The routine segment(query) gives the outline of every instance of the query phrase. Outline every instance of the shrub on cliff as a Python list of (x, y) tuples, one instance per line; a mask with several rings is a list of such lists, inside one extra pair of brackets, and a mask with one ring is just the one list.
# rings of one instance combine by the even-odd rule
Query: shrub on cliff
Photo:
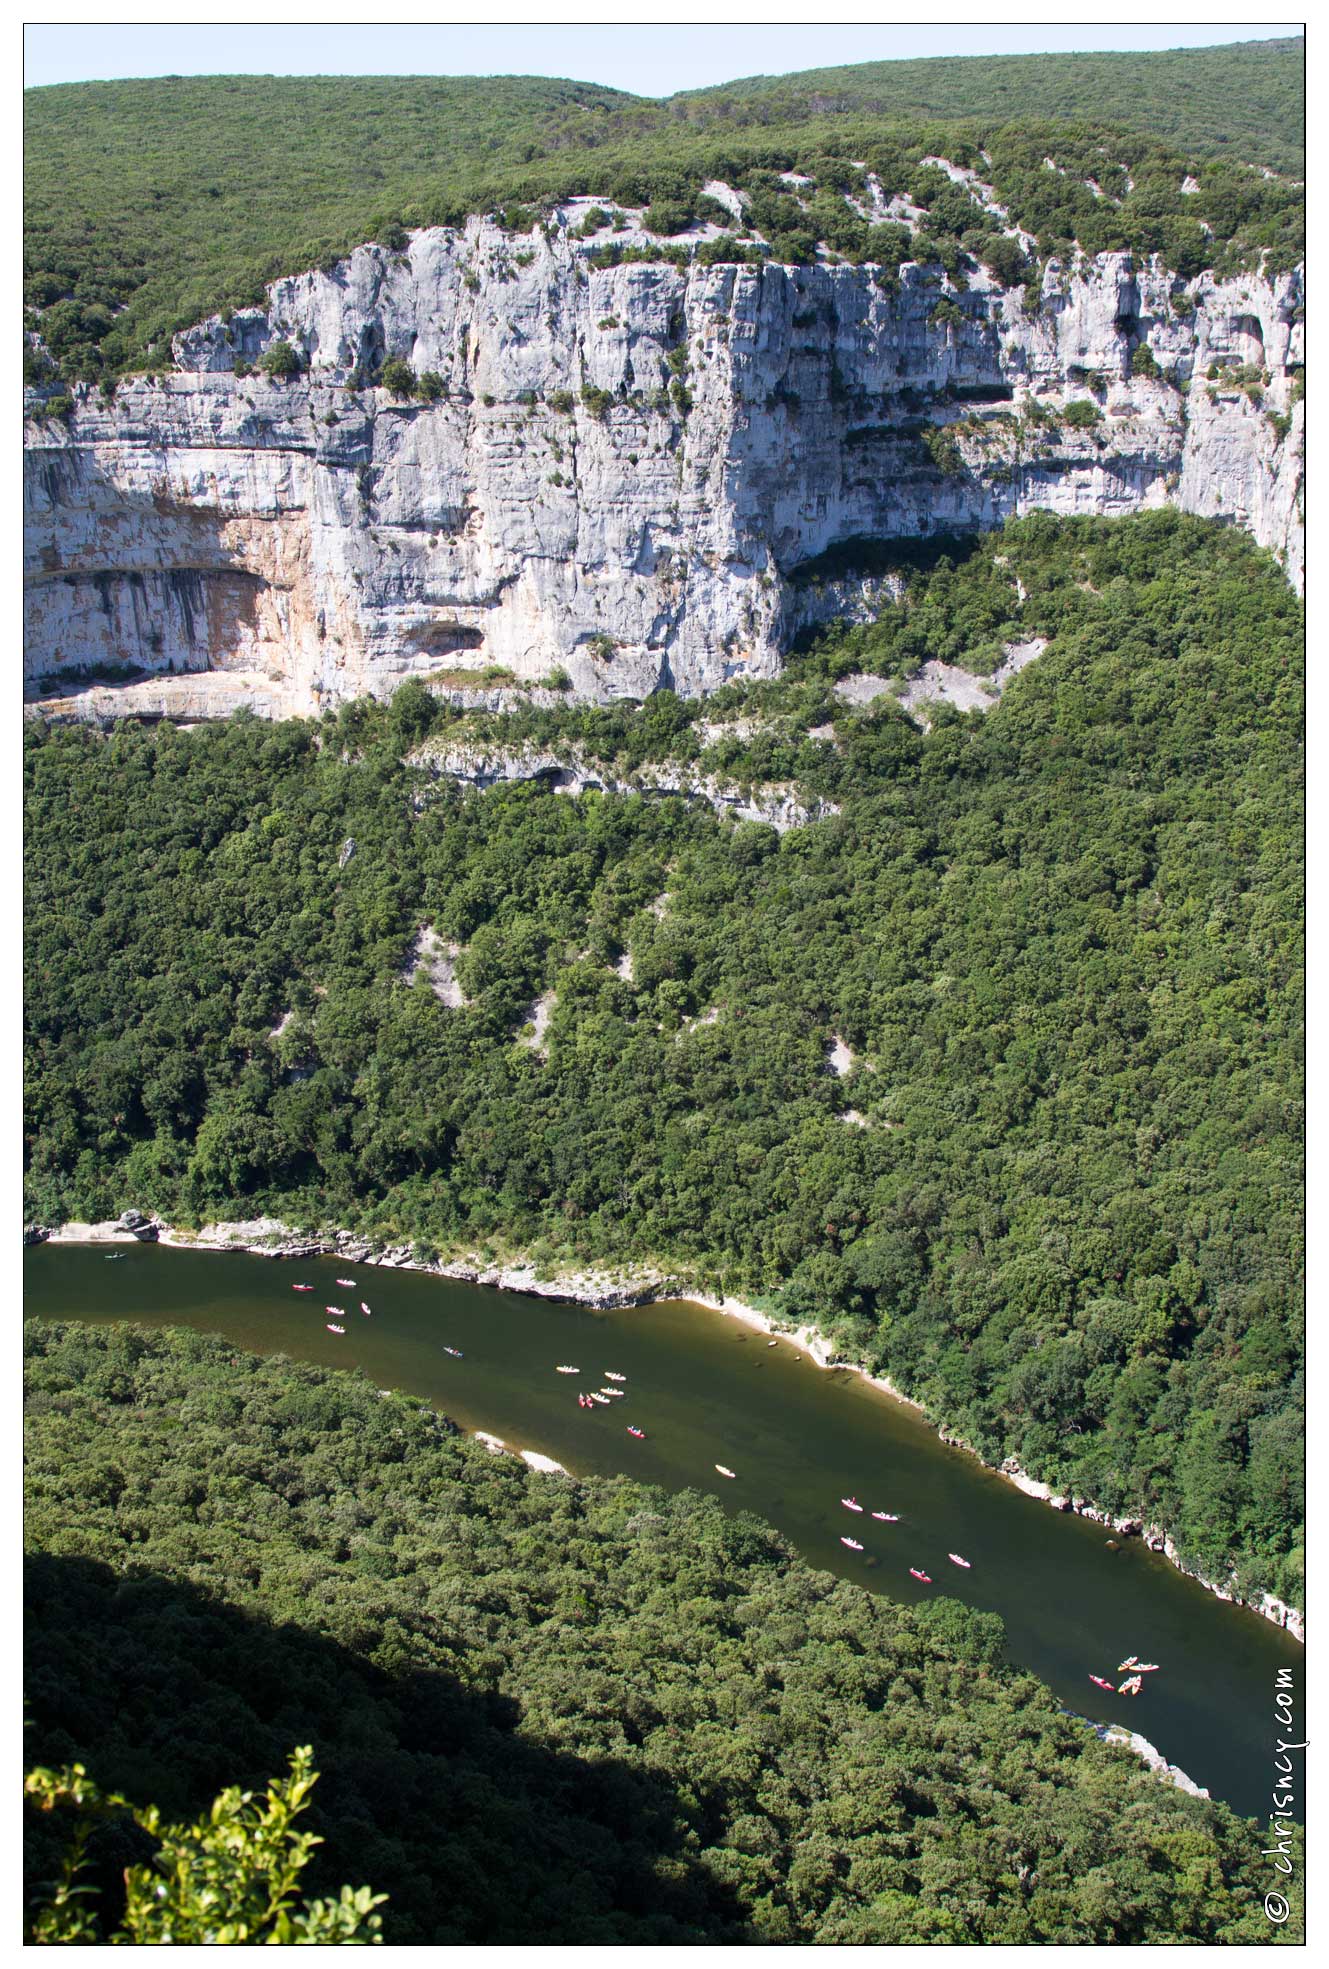
[(643, 223), (650, 232), (666, 236), (677, 234), (688, 230), (693, 222), (693, 213), (689, 206), (680, 202), (665, 199), (654, 201), (646, 210)]
[(410, 363), (402, 358), (393, 358), (384, 363), (379, 379), (380, 385), (388, 390), (390, 394), (399, 399), (408, 399), (415, 396), (419, 387), (416, 375)]
[(1029, 274), (1028, 262), (1018, 242), (1001, 234), (983, 235), (973, 246), (975, 254), (1004, 287), (1013, 287), (1021, 284)]
[(259, 357), (258, 366), (261, 372), (271, 380), (282, 381), (293, 379), (301, 374), (304, 366), (300, 353), (288, 340), (278, 339), (270, 344)]

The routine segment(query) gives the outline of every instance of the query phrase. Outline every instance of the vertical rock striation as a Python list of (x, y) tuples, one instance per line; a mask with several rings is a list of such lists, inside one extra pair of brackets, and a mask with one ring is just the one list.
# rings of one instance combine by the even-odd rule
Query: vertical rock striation
[[(115, 704), (207, 716), (245, 702), (276, 716), (393, 688), (405, 678), (500, 668), (532, 683), (561, 665), (578, 694), (602, 700), (668, 687), (702, 693), (733, 677), (771, 675), (800, 625), (859, 604), (886, 542), (968, 534), (1030, 509), (1117, 515), (1168, 502), (1244, 525), (1301, 583), (1301, 277), (1178, 280), (1119, 253), (1046, 271), (1039, 311), (980, 277), (958, 295), (936, 270), (907, 265), (888, 289), (867, 268), (641, 264), (596, 268), (566, 228), (515, 237), (479, 219), (461, 231), (421, 231), (402, 254), (366, 245), (334, 269), (275, 282), (266, 308), (206, 322), (175, 339), (176, 373), (124, 385), (111, 406), (83, 395), (68, 423), (27, 428), (28, 695), (68, 690), (101, 674), (119, 682)], [(430, 404), (351, 384), (395, 357), (438, 377), (446, 394)], [(234, 372), (283, 337), (303, 352), (307, 374), (287, 385)], [(1069, 401), (1097, 404), (1100, 420), (1083, 429), (1059, 420)], [(1141, 346), (1161, 373), (1132, 373)]]

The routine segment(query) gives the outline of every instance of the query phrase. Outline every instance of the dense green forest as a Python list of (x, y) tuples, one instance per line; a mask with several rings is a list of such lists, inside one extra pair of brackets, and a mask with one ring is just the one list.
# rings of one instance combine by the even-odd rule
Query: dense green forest
[[(178, 1222), (274, 1213), (443, 1250), (527, 1251), (544, 1263), (651, 1262), (819, 1324), (845, 1355), (889, 1374), (992, 1462), (1014, 1453), (1039, 1477), (1165, 1524), (1202, 1572), (1301, 1601), (1300, 745), (1302, 610), (1271, 560), (1238, 531), (1160, 511), (1117, 523), (1032, 516), (927, 570), (872, 625), (824, 634), (778, 682), (706, 700), (468, 720), (407, 685), (386, 708), (359, 702), (314, 723), (27, 731), (28, 1212), (43, 1222), (149, 1207)], [(538, 783), (465, 791), (416, 762), (431, 742), (534, 731), (577, 742), (625, 770), (649, 757), (697, 758), (734, 781), (788, 780), (839, 805), (838, 815), (782, 835), (678, 798), (559, 796)], [(991, 666), (1003, 640), (1040, 634), (1050, 645), (985, 716), (938, 709), (925, 735), (888, 695), (855, 711), (832, 688), (846, 670), (901, 674), (926, 653)], [(422, 924), (459, 945), (460, 1009), (402, 976)], [(697, 725), (740, 708), (758, 729), (704, 745)], [(519, 1042), (538, 994), (557, 993), (542, 1048)], [(833, 1033), (853, 1050), (847, 1079), (825, 1067)]]
[(866, 112), (929, 123), (939, 118), (1103, 120), (1154, 137), (1194, 156), (1227, 156), (1296, 176), (1305, 172), (1305, 42), (1299, 35), (1270, 40), (1148, 52), (1049, 54), (891, 60), (747, 79), (674, 98), (667, 107), (694, 115), (700, 104), (729, 121), (748, 113), (783, 120), (786, 115)]
[[(260, 1783), (305, 1742), (322, 1774), (305, 1825), (323, 1836), (301, 1886), (333, 1895), (348, 1875), (382, 1892), (385, 1943), (697, 1944), (1266, 1942), (1264, 1836), (1254, 1824), (1158, 1781), (1130, 1753), (1106, 1748), (1035, 1679), (1003, 1664), (1001, 1622), (943, 1598), (912, 1612), (805, 1566), (768, 1527), (692, 1491), (673, 1497), (630, 1481), (541, 1477), (460, 1437), (422, 1402), (376, 1390), (359, 1377), (236, 1353), (217, 1337), (34, 1321), (27, 1329), (28, 1755), (48, 1765), (82, 1761), (104, 1787), (192, 1816), (224, 1785)], [(95, 1833), (88, 1854), (108, 1921), (146, 1844), (132, 1825)], [(48, 1815), (31, 1826), (29, 1893), (58, 1866), (58, 1827)], [(1300, 1909), (1277, 1937), (1300, 1940)]]
[[(1254, 167), (1289, 160), (1301, 112), (1300, 40), (1148, 56), (1046, 57), (879, 65), (649, 102), (588, 85), (527, 78), (189, 78), (59, 85), (26, 96), (25, 296), (29, 321), (66, 376), (111, 382), (122, 372), (170, 364), (169, 335), (217, 309), (262, 304), (265, 281), (335, 260), (365, 239), (404, 246), (406, 227), (460, 223), (468, 213), (494, 211), (521, 232), (540, 222), (552, 201), (580, 194), (647, 208), (652, 229), (667, 238), (704, 216), (730, 223), (702, 191), (716, 177), (748, 192), (747, 220), (781, 262), (831, 257), (894, 266), (906, 258), (938, 259), (959, 276), (982, 260), (1009, 285), (1030, 277), (1016, 245), (967, 193), (922, 160), (938, 154), (975, 168), (1045, 257), (1073, 249), (1160, 252), (1181, 276), (1254, 264), (1294, 265), (1303, 250), (1303, 189)], [(907, 193), (928, 215), (922, 234), (865, 221), (844, 199), (862, 187), (866, 166), (888, 194)], [(1226, 147), (1217, 141), (1235, 105), (1243, 111)], [(812, 181), (796, 191), (779, 176), (793, 169)], [(53, 380), (36, 358), (30, 377)]]

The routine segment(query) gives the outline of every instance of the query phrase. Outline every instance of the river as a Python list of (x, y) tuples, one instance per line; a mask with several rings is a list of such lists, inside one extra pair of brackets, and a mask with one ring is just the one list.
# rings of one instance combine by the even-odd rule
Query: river
[[(714, 1491), (728, 1510), (754, 1512), (774, 1524), (811, 1563), (909, 1604), (943, 1592), (1003, 1617), (1011, 1659), (1035, 1672), (1077, 1713), (1137, 1731), (1214, 1795), (1253, 1817), (1268, 1817), (1276, 1669), (1288, 1665), (1301, 1689), (1304, 1652), (1291, 1636), (1248, 1610), (1223, 1603), (1134, 1539), (1110, 1548), (1106, 1528), (1033, 1500), (940, 1438), (917, 1413), (851, 1373), (822, 1371), (789, 1344), (687, 1302), (607, 1312), (328, 1258), (291, 1262), (133, 1244), (113, 1259), (105, 1247), (44, 1245), (23, 1252), (27, 1316), (191, 1326), (252, 1350), (362, 1371), (374, 1382), (422, 1396), (461, 1425), (549, 1455), (577, 1476), (624, 1472), (670, 1489)], [(1099, 1691), (1089, 1673), (1111, 1677), (1127, 1654), (1161, 1664), (1135, 1699)], [(586, 1411), (575, 1394), (610, 1385), (607, 1370), (625, 1375), (626, 1397)], [(325, 1301), (347, 1307), (344, 1336), (326, 1330)], [(898, 1524), (873, 1520), (874, 1508), (900, 1514)], [(556, 1375), (559, 1362), (580, 1366), (578, 1377)], [(949, 1562), (951, 1550), (972, 1561), (967, 1572)], [(911, 1565), (931, 1575), (930, 1587), (911, 1578)], [(857, 1497), (862, 1515), (845, 1510), (841, 1497)], [(861, 1541), (861, 1555), (841, 1545), (842, 1535)], [(296, 1279), (315, 1286), (312, 1295), (292, 1292)], [(354, 1272), (355, 1290), (333, 1283)]]

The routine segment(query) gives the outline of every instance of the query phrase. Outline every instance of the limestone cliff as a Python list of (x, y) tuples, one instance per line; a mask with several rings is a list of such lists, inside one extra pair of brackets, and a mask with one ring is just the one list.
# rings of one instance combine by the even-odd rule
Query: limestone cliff
[[(405, 254), (367, 245), (335, 268), (274, 283), (267, 308), (205, 323), (175, 339), (175, 372), (125, 384), (111, 406), (83, 392), (69, 420), (27, 427), (27, 695), (69, 692), (89, 673), (139, 679), (110, 700), (126, 708), (203, 717), (245, 702), (268, 714), (305, 713), (364, 691), (387, 696), (404, 678), (502, 670), (533, 684), (561, 666), (584, 697), (641, 696), (662, 685), (697, 694), (735, 677), (773, 674), (799, 625), (856, 604), (884, 541), (972, 532), (1034, 508), (1115, 515), (1167, 502), (1246, 525), (1301, 584), (1300, 277), (1178, 280), (1119, 254), (1046, 270), (1038, 313), (978, 275), (960, 294), (933, 269), (907, 265), (888, 289), (867, 268), (641, 264), (596, 268), (567, 223), (519, 237), (476, 219), (463, 230), (415, 233)], [(394, 356), (438, 377), (446, 394), (429, 404), (347, 384)], [(308, 373), (286, 384), (233, 372), (279, 338), (301, 350)], [(1070, 401), (1098, 405), (1099, 421), (1079, 429), (1058, 415)], [(1159, 376), (1132, 374), (1137, 348), (1151, 350)]]

